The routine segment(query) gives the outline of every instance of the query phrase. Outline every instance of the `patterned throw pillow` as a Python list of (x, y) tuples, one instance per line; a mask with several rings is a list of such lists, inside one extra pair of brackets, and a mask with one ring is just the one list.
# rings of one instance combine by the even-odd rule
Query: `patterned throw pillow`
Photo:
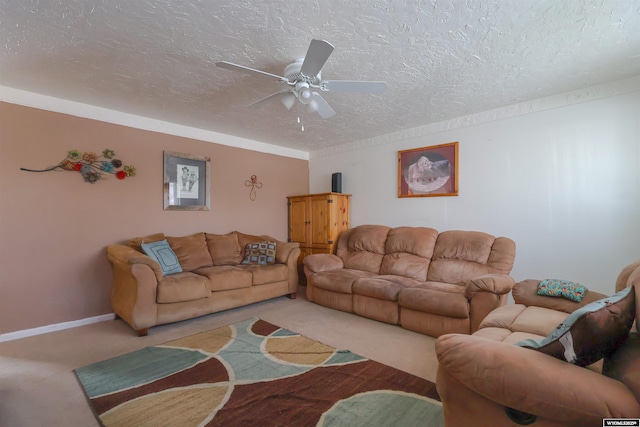
[(582, 300), (587, 291), (586, 287), (577, 283), (571, 282), (566, 280), (554, 279), (544, 279), (538, 285), (537, 294), (545, 296), (559, 296), (578, 302)]
[(581, 366), (587, 366), (608, 355), (624, 343), (628, 335), (635, 318), (635, 296), (634, 287), (629, 287), (612, 296), (588, 304), (572, 313), (547, 337), (538, 341), (530, 339), (516, 343), (516, 345), (536, 350), (562, 360)]
[(272, 241), (264, 241), (260, 242), (247, 244), (245, 248), (245, 257), (242, 262), (242, 264), (264, 265), (275, 264), (276, 250), (276, 243)]
[(142, 250), (150, 257), (156, 261), (161, 267), (164, 276), (175, 273), (183, 272), (181, 266), (176, 255), (169, 245), (167, 240), (165, 239), (157, 242), (147, 243), (142, 243), (141, 246)]

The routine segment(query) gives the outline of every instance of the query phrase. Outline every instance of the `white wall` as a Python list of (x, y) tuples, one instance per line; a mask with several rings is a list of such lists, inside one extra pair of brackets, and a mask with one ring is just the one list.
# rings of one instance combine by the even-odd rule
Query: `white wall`
[[(330, 191), (332, 172), (343, 172), (343, 193), (352, 194), (352, 225), (369, 224), (428, 226), (442, 231), (452, 229), (475, 230), (515, 239), (518, 253), (512, 275), (517, 281), (529, 278), (562, 278), (578, 281), (591, 289), (608, 294), (613, 293), (615, 280), (621, 268), (640, 257), (640, 78), (629, 80), (472, 116), (354, 144), (348, 149), (312, 153), (310, 164), (310, 189), (312, 193)], [(397, 198), (397, 151), (446, 143), (459, 140), (459, 197)]]

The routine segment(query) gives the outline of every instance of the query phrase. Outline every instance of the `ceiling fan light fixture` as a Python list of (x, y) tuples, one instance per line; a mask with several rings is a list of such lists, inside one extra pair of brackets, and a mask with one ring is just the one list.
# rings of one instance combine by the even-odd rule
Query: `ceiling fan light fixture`
[(285, 94), (281, 99), (282, 104), (288, 109), (286, 110), (290, 110), (294, 104), (296, 99), (296, 97), (293, 93), (289, 92), (290, 93)]
[(317, 111), (319, 107), (318, 102), (314, 99), (313, 99), (309, 102), (308, 107), (309, 114)]
[(296, 84), (296, 88), (298, 96), (299, 101), (304, 104), (309, 104), (310, 100), (311, 102), (312, 93), (308, 83), (306, 82), (300, 82)]

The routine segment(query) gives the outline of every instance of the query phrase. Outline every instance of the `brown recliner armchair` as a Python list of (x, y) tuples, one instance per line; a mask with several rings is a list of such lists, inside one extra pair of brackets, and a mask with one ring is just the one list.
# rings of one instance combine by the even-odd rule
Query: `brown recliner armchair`
[[(624, 344), (604, 359), (607, 372), (618, 374), (617, 379), (602, 374), (603, 360), (585, 367), (578, 366), (540, 352), (513, 344), (529, 338), (543, 339), (574, 310), (601, 298), (601, 294), (590, 291), (580, 303), (556, 297), (545, 297), (536, 295), (538, 281), (529, 280), (516, 284), (513, 290), (514, 304), (500, 307), (488, 315), (473, 335), (451, 334), (441, 336), (436, 343), (436, 351), (439, 361), (436, 384), (443, 404), (446, 427), (515, 427), (520, 425), (543, 426), (572, 426), (576, 427), (603, 426), (603, 418), (640, 418), (640, 341), (636, 322)], [(616, 292), (632, 286), (630, 293), (635, 294), (635, 316), (640, 315), (640, 260), (622, 269), (616, 284)]]

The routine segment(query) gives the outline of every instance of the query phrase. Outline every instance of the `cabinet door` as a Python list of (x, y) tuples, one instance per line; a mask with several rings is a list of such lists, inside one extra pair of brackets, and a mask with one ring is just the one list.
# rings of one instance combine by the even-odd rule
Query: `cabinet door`
[(312, 196), (310, 199), (311, 219), (310, 242), (312, 246), (325, 245), (329, 244), (329, 224), (331, 216), (331, 203), (329, 203), (329, 198), (325, 196)]
[(289, 204), (289, 239), (293, 242), (298, 242), (302, 244), (308, 244), (307, 227), (309, 221), (308, 217), (307, 200), (306, 198), (291, 198)]

